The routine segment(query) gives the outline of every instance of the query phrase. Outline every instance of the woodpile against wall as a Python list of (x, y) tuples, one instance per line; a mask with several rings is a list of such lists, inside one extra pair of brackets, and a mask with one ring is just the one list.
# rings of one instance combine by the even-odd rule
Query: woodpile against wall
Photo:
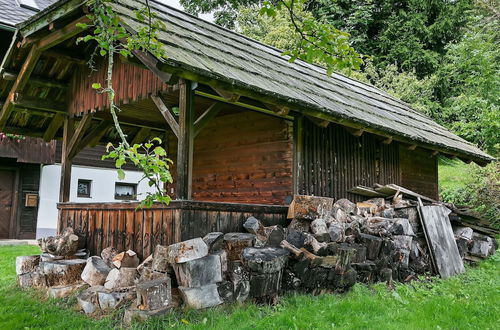
[[(170, 245), (156, 245), (153, 254), (141, 262), (134, 250), (119, 251), (112, 247), (105, 248), (99, 256), (88, 257), (88, 250), (78, 250), (78, 243), (85, 243), (68, 227), (62, 235), (39, 241), (44, 251), (42, 255), (18, 257), (16, 264), (19, 285), (24, 288), (29, 287), (46, 288), (50, 297), (61, 297), (77, 293), (78, 306), (85, 314), (106, 313), (126, 305), (125, 323), (166, 313), (180, 307), (200, 309), (227, 303), (249, 300), (259, 303), (276, 303), (280, 295), (287, 291), (300, 291), (315, 294), (346, 291), (357, 282), (366, 283), (385, 282), (390, 286), (393, 281), (406, 282), (424, 276), (440, 274), (443, 278), (463, 271), (462, 260), (478, 260), (493, 255), (498, 245), (493, 238), (465, 226), (452, 227), (448, 216), (449, 210), (442, 204), (424, 204), (405, 198), (419, 196), (402, 188), (408, 195), (403, 196), (400, 191), (388, 198), (381, 197), (355, 203), (345, 199), (296, 195), (289, 209), (290, 224), (285, 228), (279, 225), (266, 226), (256, 217), (249, 216), (243, 226), (246, 232), (216, 232)], [(450, 253), (456, 253), (458, 260), (451, 260)], [(394, 186), (388, 185), (380, 191), (391, 190)]]

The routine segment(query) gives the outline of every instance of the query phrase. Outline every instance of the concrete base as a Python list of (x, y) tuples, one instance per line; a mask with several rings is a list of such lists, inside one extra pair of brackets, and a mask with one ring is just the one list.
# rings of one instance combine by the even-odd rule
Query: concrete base
[(0, 239), (0, 246), (19, 245), (38, 245), (38, 244), (36, 240), (27, 240), (9, 239)]

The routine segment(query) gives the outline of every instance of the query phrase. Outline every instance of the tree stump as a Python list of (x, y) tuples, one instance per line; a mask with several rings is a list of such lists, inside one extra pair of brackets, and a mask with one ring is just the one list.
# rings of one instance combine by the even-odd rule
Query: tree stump
[(105, 282), (108, 275), (111, 269), (101, 258), (96, 256), (93, 256), (87, 259), (87, 263), (81, 275), (81, 279), (85, 282), (92, 286), (102, 286)]
[(83, 270), (86, 265), (86, 260), (80, 259), (69, 259), (67, 260), (61, 260), (49, 262), (44, 262), (40, 263), (40, 267), (43, 273), (45, 274), (48, 286), (53, 286), (75, 284), (81, 280), (81, 275)]
[(245, 265), (253, 272), (261, 274), (265, 274), (274, 273), (281, 271), (285, 266), (288, 260), (289, 253), (290, 252), (283, 248), (266, 247), (264, 248), (256, 248), (250, 247), (244, 249), (242, 255), (242, 260)]

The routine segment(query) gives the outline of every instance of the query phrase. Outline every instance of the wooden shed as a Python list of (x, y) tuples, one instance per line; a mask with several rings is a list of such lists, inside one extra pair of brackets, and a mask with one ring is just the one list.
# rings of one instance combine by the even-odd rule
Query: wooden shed
[[(133, 58), (116, 57), (114, 86), (121, 110), (119, 118), (129, 139), (134, 142), (142, 142), (156, 136), (161, 137), (174, 163), (174, 184), (167, 190), (177, 199), (168, 206), (158, 205), (148, 210), (135, 210), (136, 203), (94, 204), (67, 204), (72, 158), (86, 146), (118, 141), (104, 97), (92, 90), (91, 83), (104, 83), (104, 59), (96, 63), (97, 71), (91, 72), (85, 64), (93, 50), (94, 44), (74, 43), (77, 37), (89, 33), (76, 27), (75, 23), (87, 21), (85, 1), (61, 0), (22, 24), (3, 63), (0, 96), (5, 101), (0, 116), (0, 131), (21, 133), (50, 139), (63, 139), (63, 167), (59, 227), (73, 226), (86, 234), (88, 246), (95, 252), (109, 245), (133, 249), (145, 257), (157, 243), (166, 244), (201, 235), (214, 230), (224, 231), (239, 230), (246, 216), (255, 215), (269, 223), (286, 223), (286, 204), (294, 193), (309, 194), (359, 200), (358, 196), (348, 192), (353, 186), (395, 183), (437, 199), (437, 154), (484, 164), (494, 159), (475, 146), (455, 135), (401, 101), (374, 87), (338, 74), (327, 76), (324, 69), (298, 60), (291, 64), (278, 50), (155, 1), (149, 1), (153, 11), (167, 26), (159, 33), (167, 58), (159, 60), (149, 53), (136, 52)], [(144, 1), (120, 0), (112, 5), (124, 26), (132, 33), (143, 25), (134, 18), (133, 10), (143, 5)]]

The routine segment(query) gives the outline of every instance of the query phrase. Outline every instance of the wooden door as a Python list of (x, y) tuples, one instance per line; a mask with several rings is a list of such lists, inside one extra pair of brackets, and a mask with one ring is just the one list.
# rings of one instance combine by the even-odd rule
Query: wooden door
[(0, 170), (0, 239), (10, 238), (11, 221), (13, 209), (14, 196), (15, 172), (7, 170)]

